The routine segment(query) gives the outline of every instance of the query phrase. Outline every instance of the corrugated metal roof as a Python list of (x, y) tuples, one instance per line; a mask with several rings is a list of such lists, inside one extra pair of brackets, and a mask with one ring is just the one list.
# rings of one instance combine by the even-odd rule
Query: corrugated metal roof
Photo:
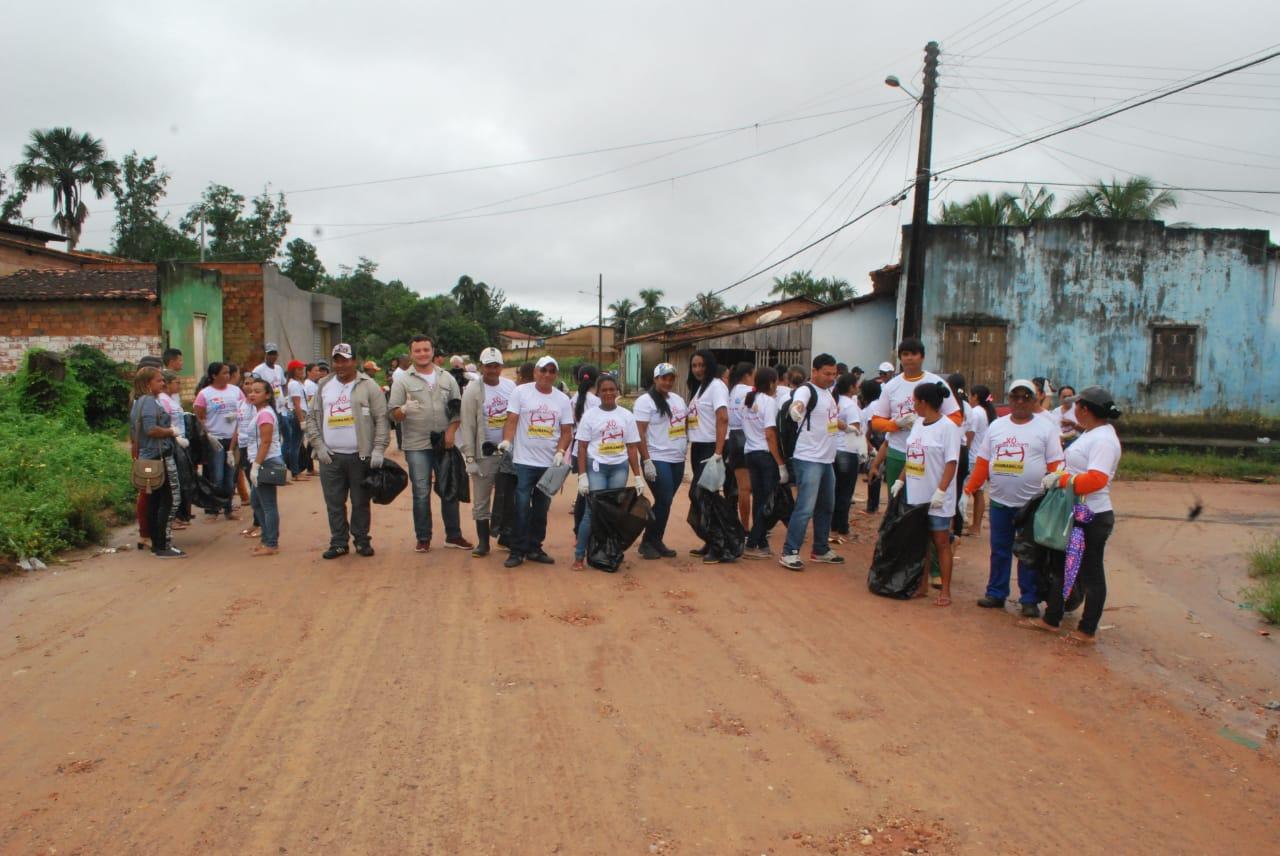
[(153, 301), (157, 299), (157, 275), (154, 268), (149, 270), (20, 270), (8, 276), (0, 277), (0, 302), (78, 300), (144, 300)]

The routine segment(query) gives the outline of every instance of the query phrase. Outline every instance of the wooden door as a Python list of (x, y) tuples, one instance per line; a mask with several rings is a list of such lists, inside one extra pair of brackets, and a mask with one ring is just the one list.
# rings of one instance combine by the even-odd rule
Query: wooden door
[(942, 363), (946, 373), (958, 372), (964, 376), (969, 390), (978, 385), (985, 385), (991, 390), (994, 400), (1004, 401), (1007, 328), (1003, 325), (987, 324), (950, 323), (945, 326), (944, 348)]

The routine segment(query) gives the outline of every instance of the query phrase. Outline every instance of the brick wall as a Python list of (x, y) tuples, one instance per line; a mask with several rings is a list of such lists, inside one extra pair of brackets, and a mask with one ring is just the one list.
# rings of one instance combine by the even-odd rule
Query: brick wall
[(264, 339), (264, 304), (262, 263), (204, 263), (196, 266), (221, 273), (223, 336), (223, 360), (252, 368), (262, 360)]
[(135, 362), (146, 354), (160, 355), (160, 306), (144, 301), (47, 301), (7, 302), (0, 306), (0, 373), (14, 372), (19, 366), (24, 352), (34, 347), (58, 351), (77, 344), (85, 344), (99, 348), (114, 359)]

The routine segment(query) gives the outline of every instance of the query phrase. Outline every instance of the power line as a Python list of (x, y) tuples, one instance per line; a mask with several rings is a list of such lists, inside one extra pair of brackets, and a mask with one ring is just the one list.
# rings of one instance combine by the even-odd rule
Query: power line
[[(1111, 63), (1104, 63), (1093, 61), (1064, 60), (1041, 58), (983, 56), (981, 58), (989, 62), (993, 61), (1006, 62), (1024, 62), (1028, 63), (1077, 65), (1106, 68), (1124, 68), (1128, 69), (1185, 72), (1193, 74), (1202, 73), (1213, 69), (1135, 64)], [(1280, 77), (1280, 73), (1274, 72), (1250, 72), (1246, 71), (1240, 73), (1247, 76)], [(949, 55), (954, 59), (973, 59), (979, 57), (959, 54), (953, 52)]]
[[(1029, 26), (988, 47), (980, 53), (975, 54), (974, 58), (981, 57), (985, 54), (1047, 23), (1076, 8), (1084, 0), (1077, 0), (1069, 6), (1047, 17), (1034, 22)], [(992, 35), (992, 38), (1012, 28), (1013, 24)], [(1054, 4), (1050, 3), (1034, 14), (1037, 15), (1046, 10)]]
[[(1082, 99), (1095, 101), (1100, 100), (1100, 96), (1094, 95), (1073, 94), (1057, 92), (1043, 92), (1008, 88), (958, 87), (953, 85), (946, 88), (966, 91), (1000, 93), (1019, 93), (1027, 95)], [(1164, 106), (1193, 107), (1216, 109), (1241, 110), (1255, 112), (1280, 112), (1280, 107), (1265, 107), (1231, 104), (1216, 104), (1178, 100), (1168, 101)]]
[[(984, 183), (997, 184), (1036, 185), (1083, 188), (1088, 187), (1096, 187), (1098, 183), (1048, 181), (1025, 179), (1017, 180), (984, 178), (952, 177), (950, 181), (961, 183)], [(1269, 195), (1280, 195), (1280, 189), (1257, 189), (1196, 187), (1160, 184), (1152, 184), (1154, 189), (1204, 193), (1227, 193)]]

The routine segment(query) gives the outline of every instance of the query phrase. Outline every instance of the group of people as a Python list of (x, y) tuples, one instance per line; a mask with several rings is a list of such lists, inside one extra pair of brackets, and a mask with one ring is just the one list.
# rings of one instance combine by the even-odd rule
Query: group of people
[[(584, 568), (592, 531), (592, 493), (629, 487), (652, 504), (637, 554), (648, 561), (677, 555), (665, 542), (674, 497), (690, 469), (692, 491), (709, 490), (733, 504), (741, 521), (740, 542), (727, 550), (721, 538), (690, 551), (706, 564), (772, 558), (769, 503), (783, 489), (792, 499), (777, 560), (787, 570), (802, 571), (807, 563), (844, 564), (834, 547), (848, 538), (854, 488), (865, 473), (868, 513), (878, 510), (883, 483), (892, 501), (927, 507), (939, 606), (950, 605), (954, 540), (961, 534), (978, 535), (987, 516), (991, 553), (987, 591), (978, 606), (1003, 609), (1008, 598), (1018, 514), (1050, 488), (1070, 488), (1078, 498), (1084, 547), (1076, 579), (1085, 603), (1075, 640), (1092, 640), (1105, 598), (1104, 550), (1114, 522), (1109, 490), (1121, 452), (1111, 421), (1120, 415), (1109, 393), (1099, 387), (1059, 390), (1057, 407), (1048, 379), (1015, 380), (1006, 392), (1010, 413), (998, 416), (990, 389), (926, 371), (924, 344), (907, 338), (897, 348), (898, 367), (885, 361), (871, 379), (821, 353), (808, 366), (721, 366), (710, 349), (693, 353), (687, 379), (688, 401), (676, 391), (676, 367), (660, 363), (631, 411), (621, 405), (618, 379), (591, 366), (579, 366), (568, 394), (551, 355), (520, 366), (516, 380), (504, 376), (503, 355), (486, 347), (477, 364), (446, 367), (429, 336), (415, 336), (383, 388), (371, 375), (378, 366), (358, 363), (349, 344), (335, 345), (329, 363), (277, 365), (275, 345), (268, 343), (266, 360), (238, 382), (235, 365), (212, 363), (192, 409), (206, 436), (203, 471), (223, 503), (209, 513), (235, 519), (230, 498), (242, 476), (255, 519), (243, 534), (260, 539), (253, 555), (271, 555), (279, 549), (278, 486), (318, 469), (331, 533), (324, 558), (373, 555), (368, 472), (383, 466), (393, 426), (407, 462), (416, 552), (429, 553), (433, 544), (432, 486), (453, 449), (466, 460), (476, 541), (462, 533), (458, 501), (440, 500), (446, 547), (488, 556), (494, 543), (508, 551), (505, 567), (556, 561), (544, 549), (551, 496), (537, 486), (552, 469), (576, 474), (574, 569)], [(138, 457), (163, 459), (172, 446), (186, 443), (181, 402), (163, 370), (145, 367), (138, 372), (135, 442)], [(157, 557), (181, 556), (169, 533), (185, 521), (175, 475), (140, 503), (139, 521)], [(1067, 604), (1060, 586), (1041, 591), (1040, 576), (1019, 561), (1019, 604), (1027, 626), (1056, 630)], [(514, 511), (500, 533), (491, 529), (498, 476), (503, 467), (514, 474)], [(928, 575), (916, 594), (928, 595)], [(800, 549), (811, 533), (807, 560)]]

